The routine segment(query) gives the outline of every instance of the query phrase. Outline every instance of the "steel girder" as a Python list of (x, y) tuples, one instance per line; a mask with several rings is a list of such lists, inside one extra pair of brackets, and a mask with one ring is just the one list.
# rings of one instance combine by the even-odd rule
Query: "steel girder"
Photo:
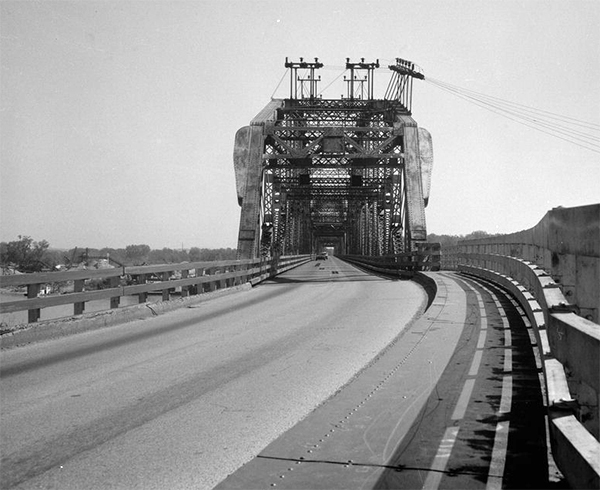
[(272, 100), (247, 127), (241, 128), (236, 135), (234, 154), (238, 199), (242, 208), (238, 241), (238, 254), (241, 258), (315, 252), (327, 244), (335, 244), (343, 254), (380, 255), (412, 251), (417, 243), (427, 240), (424, 207), (428, 198), (432, 159), (431, 138), (425, 130), (420, 129), (404, 107), (387, 100), (327, 100), (313, 99)]

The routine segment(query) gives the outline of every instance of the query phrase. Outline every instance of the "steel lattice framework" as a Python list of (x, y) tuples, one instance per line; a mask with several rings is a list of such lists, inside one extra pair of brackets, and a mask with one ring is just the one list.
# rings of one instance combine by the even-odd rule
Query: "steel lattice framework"
[[(303, 62), (285, 63), (293, 71), (289, 99), (274, 99), (245, 127), (236, 134), (234, 157), (239, 202), (242, 208), (237, 254), (242, 258), (319, 252), (324, 246), (334, 246), (339, 254), (372, 255), (376, 256), (412, 251), (418, 243), (427, 240), (424, 209), (428, 197), (430, 172), (432, 163), (431, 140), (428, 131), (418, 128), (410, 113), (410, 96), (403, 87), (410, 87), (408, 79), (415, 75), (414, 67), (403, 60), (397, 60), (388, 89), (394, 98), (373, 99), (371, 78), (376, 64), (346, 62), (352, 74), (362, 69), (367, 72), (366, 83), (367, 91), (361, 91), (361, 98), (355, 98), (355, 83), (349, 84), (349, 97), (339, 99), (322, 99), (315, 96), (317, 79), (313, 73), (323, 64)], [(298, 93), (307, 93), (299, 84), (310, 86), (307, 97), (297, 98)], [(309, 76), (303, 79), (297, 72), (302, 69), (308, 70)]]

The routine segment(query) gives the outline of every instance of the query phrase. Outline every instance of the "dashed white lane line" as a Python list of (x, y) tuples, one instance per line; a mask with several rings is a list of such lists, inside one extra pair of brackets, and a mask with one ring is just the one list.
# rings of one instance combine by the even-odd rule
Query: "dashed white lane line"
[(457, 438), (459, 428), (457, 425), (446, 429), (430, 470), (425, 480), (422, 489), (432, 490), (437, 489), (445, 470), (449, 458), (450, 458), (454, 444)]
[(476, 376), (478, 372), (481, 363), (483, 351), (478, 349), (475, 353), (471, 366), (468, 373), (468, 376)]
[(483, 331), (480, 331), (478, 342), (476, 348), (476, 349), (480, 349), (479, 350), (484, 348), (487, 332), (486, 330), (481, 330)]
[(467, 409), (469, 401), (471, 397), (475, 383), (475, 378), (470, 378), (466, 380), (456, 405), (453, 413), (451, 417), (452, 420), (459, 420), (463, 419)]
[(509, 420), (497, 424), (495, 433), (493, 450), (492, 451), (492, 457), (486, 485), (486, 490), (498, 490), (502, 489), (503, 476), (506, 457), (509, 428)]
[[(481, 322), (480, 331), (475, 353), (469, 371), (453, 413), (451, 419), (458, 422), (464, 418), (474, 387), (477, 374), (480, 367), (487, 334), (488, 321), (481, 294), (468, 284), (466, 285), (475, 293), (478, 303)], [(487, 288), (482, 286), (491, 296), (500, 315), (504, 330), (504, 360), (501, 398), (499, 410), (499, 415), (510, 413), (512, 402), (512, 386), (513, 382), (512, 371), (512, 340), (509, 322), (504, 308), (495, 293)], [(500, 490), (502, 486), (506, 457), (510, 424), (508, 420), (499, 421), (496, 427), (491, 461), (485, 490)], [(444, 473), (459, 431), (460, 426), (456, 425), (447, 428), (422, 489), (437, 489)]]
[[(484, 303), (481, 294), (469, 285), (465, 283), (476, 296), (479, 308), (480, 320), (480, 331), (477, 345), (473, 360), (468, 372), (469, 377), (465, 382), (451, 418), (453, 420), (458, 421), (464, 418), (474, 388), (476, 377), (480, 367), (487, 334), (488, 321)], [(447, 427), (435, 457), (423, 485), (422, 489), (437, 489), (443, 476), (455, 442), (459, 432), (459, 425)]]
[(513, 380), (511, 375), (507, 375), (503, 377), (502, 384), (502, 390), (500, 406), (499, 410), (499, 414), (503, 414), (510, 413), (512, 400), (512, 382)]
[(503, 369), (505, 373), (508, 373), (512, 371), (512, 350), (510, 349), (505, 349), (504, 352), (504, 365)]
[[(503, 477), (506, 460), (508, 441), (510, 426), (509, 419), (497, 422), (495, 433), (491, 459), (486, 486), (486, 490), (501, 490), (503, 481)], [(512, 339), (509, 322), (506, 316), (506, 312), (492, 291), (484, 287), (492, 296), (500, 312), (504, 329), (504, 344), (506, 348), (504, 350), (504, 360), (501, 399), (498, 414), (501, 417), (505, 417), (511, 411), (512, 401), (513, 380), (512, 373)]]

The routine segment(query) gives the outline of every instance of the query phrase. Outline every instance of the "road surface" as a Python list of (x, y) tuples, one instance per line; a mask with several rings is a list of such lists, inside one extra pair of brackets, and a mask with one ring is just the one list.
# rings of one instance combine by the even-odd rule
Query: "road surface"
[(334, 258), (326, 261), (313, 261), (255, 288), (148, 319), (1, 352), (1, 488), (40, 488), (73, 489), (114, 488), (165, 489), (211, 488), (252, 458), (344, 386), (422, 313), (427, 299), (423, 289), (413, 282), (388, 280), (368, 275)]

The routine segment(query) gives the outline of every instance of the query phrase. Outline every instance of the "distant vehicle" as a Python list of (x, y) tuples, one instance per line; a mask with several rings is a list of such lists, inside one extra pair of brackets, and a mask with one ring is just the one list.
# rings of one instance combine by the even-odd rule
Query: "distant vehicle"
[(328, 254), (327, 252), (323, 252), (319, 254), (318, 254), (316, 258), (316, 260), (328, 260)]

